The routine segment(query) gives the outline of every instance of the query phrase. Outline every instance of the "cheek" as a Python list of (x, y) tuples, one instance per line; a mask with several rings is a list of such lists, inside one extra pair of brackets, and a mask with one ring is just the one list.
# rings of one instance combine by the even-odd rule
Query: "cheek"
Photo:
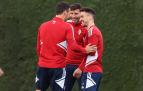
[(86, 23), (88, 20), (91, 20), (86, 17), (85, 19)]
[(85, 20), (88, 20), (88, 17), (85, 17)]
[(78, 13), (77, 17), (80, 18), (80, 15)]
[(71, 17), (72, 17), (72, 14), (68, 15)]
[(86, 18), (85, 16), (83, 20), (86, 22)]

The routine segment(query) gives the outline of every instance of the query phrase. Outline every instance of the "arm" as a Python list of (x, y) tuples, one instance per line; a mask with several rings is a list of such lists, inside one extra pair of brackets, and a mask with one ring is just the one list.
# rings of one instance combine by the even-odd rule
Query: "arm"
[(41, 46), (43, 42), (41, 40), (42, 35), (41, 37), (41, 31), (46, 30), (46, 23), (42, 23), (44, 24), (41, 24), (38, 30), (37, 39), (37, 46), (36, 47), (37, 55), (40, 56), (40, 54)]
[(77, 44), (75, 39), (74, 36), (74, 32), (73, 27), (69, 24), (70, 25), (68, 29), (67, 30), (67, 35), (66, 33), (67, 36), (66, 37), (68, 45), (68, 49), (69, 48), (74, 51), (78, 51), (85, 54), (86, 52), (85, 48)]
[(73, 77), (80, 78), (80, 77), (85, 66), (85, 61), (83, 60), (82, 62), (76, 70), (74, 71), (73, 76)]
[(38, 57), (40, 54), (40, 47), (41, 49), (40, 40), (40, 31), (38, 31), (37, 40), (37, 44), (36, 49)]
[[(85, 66), (85, 62), (87, 61), (83, 60), (77, 69), (74, 71), (73, 76), (77, 78), (79, 78), (81, 76), (82, 72), (84, 69), (86, 65)], [(88, 43), (89, 43), (86, 47), (89, 45), (98, 45), (98, 39), (99, 41), (98, 36), (98, 34), (95, 34), (91, 35), (88, 39)], [(96, 51), (88, 53), (88, 55), (94, 56)], [(97, 51), (97, 46), (96, 49)], [(86, 57), (85, 59), (87, 59)]]
[[(94, 34), (95, 35), (90, 36), (88, 41), (89, 43), (86, 47), (91, 44), (92, 45), (98, 45), (98, 35)], [(78, 68), (81, 70), (83, 70), (85, 66), (85, 60), (83, 60), (79, 66)], [(95, 48), (96, 50), (93, 52), (88, 53), (88, 55), (94, 56), (97, 49), (97, 48), (96, 46)]]
[[(77, 69), (74, 71), (73, 76), (77, 78), (79, 78), (81, 76), (82, 72), (84, 69), (86, 65), (85, 62), (87, 61), (83, 60)], [(98, 38), (96, 34), (94, 35), (93, 35), (89, 38), (88, 42), (90, 43), (85, 47), (88, 47), (90, 45), (97, 45), (98, 43)], [(88, 55), (94, 56), (96, 51), (92, 52), (91, 51)], [(87, 56), (88, 57), (84, 59), (86, 59), (89, 57)], [(97, 48), (96, 49), (97, 51)]]
[(74, 37), (74, 31), (72, 26), (70, 26), (70, 27), (67, 31), (67, 36), (66, 37), (68, 45), (68, 48), (72, 49), (71, 50), (80, 52), (84, 54), (92, 52), (95, 52), (95, 45), (89, 45), (85, 47), (85, 48), (77, 44)]
[[(96, 49), (97, 51), (98, 40), (99, 42), (98, 35), (97, 34), (93, 34), (92, 37), (91, 35), (88, 41), (88, 43), (92, 45), (96, 45)], [(96, 51), (92, 52), (91, 52), (87, 55), (91, 55), (91, 56), (95, 55), (95, 53)]]

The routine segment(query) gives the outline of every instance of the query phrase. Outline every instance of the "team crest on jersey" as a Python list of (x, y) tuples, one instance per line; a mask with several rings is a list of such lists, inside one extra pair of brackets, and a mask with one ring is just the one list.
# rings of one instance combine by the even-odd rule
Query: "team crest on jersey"
[(43, 43), (40, 39), (40, 45), (44, 44)]
[(53, 24), (57, 23), (55, 22), (57, 21), (52, 21)]
[(82, 34), (81, 33), (81, 29), (78, 30), (78, 35)]

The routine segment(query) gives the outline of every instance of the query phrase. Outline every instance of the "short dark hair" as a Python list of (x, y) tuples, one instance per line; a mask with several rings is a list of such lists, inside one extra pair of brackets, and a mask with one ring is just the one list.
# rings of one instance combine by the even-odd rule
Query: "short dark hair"
[(94, 17), (95, 13), (95, 12), (92, 8), (84, 7), (80, 9), (80, 12), (86, 12), (92, 14)]
[(57, 16), (58, 14), (62, 14), (62, 13), (70, 8), (70, 5), (66, 2), (62, 2), (64, 1), (60, 2), (59, 2), (56, 7), (56, 12)]
[(80, 3), (73, 3), (75, 4), (71, 4), (70, 7), (71, 10), (81, 9), (81, 7), (82, 7)]

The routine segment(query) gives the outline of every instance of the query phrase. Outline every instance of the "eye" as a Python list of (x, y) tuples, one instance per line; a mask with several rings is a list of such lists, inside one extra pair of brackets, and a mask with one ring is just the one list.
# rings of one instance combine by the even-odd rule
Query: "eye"
[(75, 13), (76, 16), (78, 13)]

